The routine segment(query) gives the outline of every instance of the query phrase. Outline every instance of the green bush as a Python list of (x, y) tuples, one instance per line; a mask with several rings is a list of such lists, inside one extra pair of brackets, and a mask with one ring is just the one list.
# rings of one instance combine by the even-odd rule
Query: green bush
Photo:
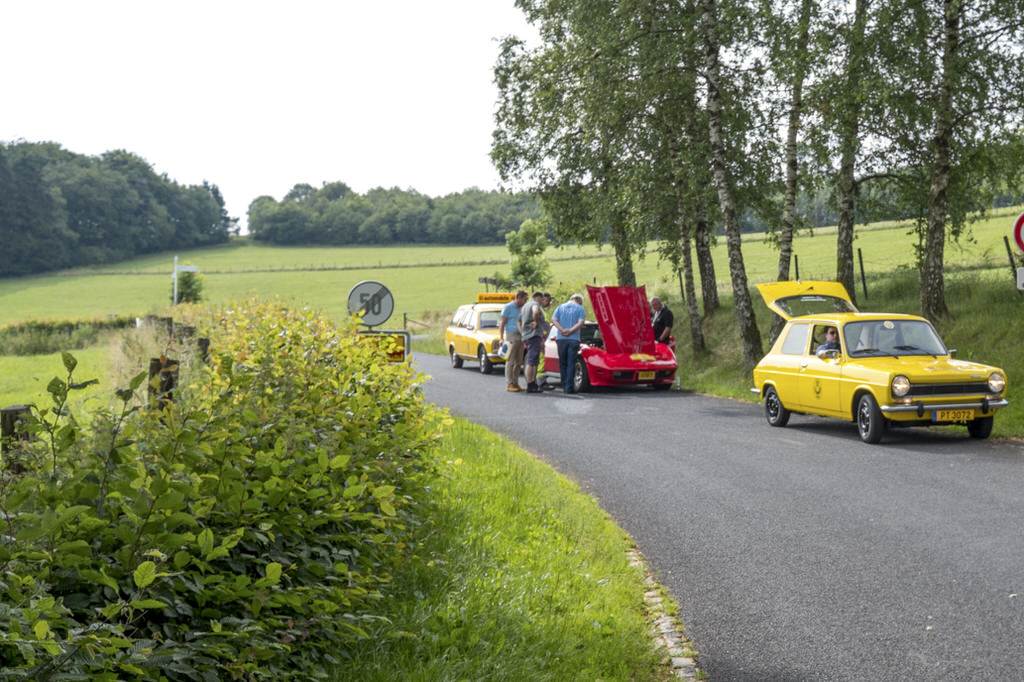
[(49, 382), (53, 407), (33, 413), (26, 428), (36, 438), (3, 455), (0, 486), (0, 678), (49, 679), (287, 680), (321, 678), (354, 639), (365, 636), (373, 605), (389, 585), (392, 569), (409, 550), (410, 529), (417, 525), (422, 486), (432, 470), (438, 416), (423, 403), (417, 377), (408, 366), (382, 364), (374, 347), (360, 345), (353, 329), (338, 329), (316, 314), (253, 301), (226, 309), (209, 322), (209, 335), (218, 351), (206, 366), (183, 359), (173, 403), (159, 410), (140, 395), (147, 387), (145, 372), (117, 392), (120, 408), (95, 419), (88, 431), (79, 427), (67, 408), (69, 393), (91, 382), (76, 382), (74, 357), (64, 353), (66, 377)]

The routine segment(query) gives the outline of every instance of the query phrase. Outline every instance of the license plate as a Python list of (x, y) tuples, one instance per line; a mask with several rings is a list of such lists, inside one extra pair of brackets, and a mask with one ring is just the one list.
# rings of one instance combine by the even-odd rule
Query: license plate
[(944, 421), (950, 421), (955, 422), (972, 420), (974, 417), (974, 411), (967, 409), (961, 409), (957, 410), (937, 410), (934, 414), (933, 421), (939, 422)]
[(638, 380), (653, 380), (655, 377), (655, 371), (642, 371), (637, 373)]

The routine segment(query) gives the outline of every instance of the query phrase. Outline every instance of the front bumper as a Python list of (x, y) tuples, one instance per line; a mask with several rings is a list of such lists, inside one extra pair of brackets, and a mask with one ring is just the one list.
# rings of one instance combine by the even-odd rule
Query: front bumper
[(954, 403), (926, 404), (920, 401), (912, 404), (900, 405), (888, 405), (880, 406), (880, 410), (884, 413), (916, 413), (918, 417), (922, 417), (925, 413), (940, 410), (979, 410), (984, 414), (996, 409), (1008, 406), (1009, 402), (1005, 399), (991, 400), (983, 399), (978, 401)]

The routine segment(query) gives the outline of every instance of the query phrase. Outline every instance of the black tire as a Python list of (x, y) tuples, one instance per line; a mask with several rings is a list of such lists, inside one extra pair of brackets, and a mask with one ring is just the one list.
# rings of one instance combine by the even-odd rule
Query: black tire
[(765, 415), (768, 422), (771, 426), (778, 427), (783, 427), (787, 425), (792, 413), (784, 406), (779, 398), (775, 389), (769, 386), (766, 390), (764, 399)]
[(575, 392), (582, 392), (590, 390), (591, 386), (588, 372), (582, 358), (578, 357), (575, 364), (573, 374), (572, 387)]
[(856, 420), (858, 431), (862, 441), (869, 444), (877, 444), (881, 440), (885, 427), (884, 419), (876, 401), (870, 393), (865, 393), (859, 398), (856, 414)]
[(992, 416), (973, 419), (967, 423), (968, 432), (971, 438), (980, 439), (988, 438), (992, 430), (994, 419)]
[(493, 371), (493, 365), (489, 359), (486, 351), (483, 346), (478, 346), (478, 353), (479, 369), (482, 374), (491, 374)]
[(463, 366), (463, 359), (456, 354), (453, 346), (449, 348), (450, 361), (453, 368), (458, 369)]

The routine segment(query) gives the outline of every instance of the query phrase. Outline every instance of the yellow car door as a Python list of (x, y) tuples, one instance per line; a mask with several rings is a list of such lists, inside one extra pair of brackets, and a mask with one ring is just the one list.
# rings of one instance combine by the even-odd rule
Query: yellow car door
[(808, 352), (802, 359), (799, 376), (799, 388), (800, 400), (807, 411), (816, 414), (834, 416), (839, 415), (840, 403), (840, 384), (842, 379), (843, 361), (843, 350), (833, 351), (823, 358), (817, 356), (816, 350), (823, 340), (826, 327), (835, 326), (818, 324), (813, 327), (812, 340)]

